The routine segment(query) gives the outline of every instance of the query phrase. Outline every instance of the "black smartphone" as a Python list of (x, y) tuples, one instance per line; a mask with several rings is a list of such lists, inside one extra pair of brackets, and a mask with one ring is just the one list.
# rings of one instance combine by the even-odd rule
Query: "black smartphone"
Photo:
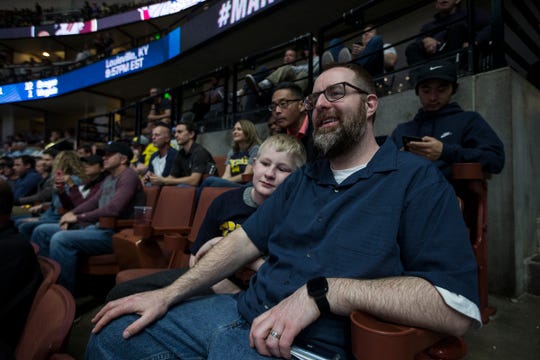
[(329, 349), (320, 346), (315, 344), (296, 340), (291, 349), (292, 359), (299, 360), (340, 360), (343, 358), (338, 354)]
[(411, 136), (402, 136), (402, 139), (404, 150), (408, 150), (408, 143), (412, 141), (418, 142), (422, 142), (423, 141), (421, 137)]

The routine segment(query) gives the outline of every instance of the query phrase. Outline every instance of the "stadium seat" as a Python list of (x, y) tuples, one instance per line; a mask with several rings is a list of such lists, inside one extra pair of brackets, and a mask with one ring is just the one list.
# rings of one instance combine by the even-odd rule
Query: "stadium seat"
[[(17, 359), (22, 359), (43, 360), (48, 359), (54, 354), (60, 351), (70, 331), (75, 315), (75, 301), (70, 292), (61, 286), (56, 284), (51, 284), (43, 295), (43, 296), (34, 300), (33, 309), (29, 315), (22, 334), (16, 349), (15, 355)], [(57, 358), (69, 359), (71, 357), (67, 355), (63, 355)]]
[[(164, 239), (167, 247), (172, 253), (167, 268), (176, 268), (187, 267), (189, 264), (189, 254), (186, 252), (190, 245), (194, 243), (209, 206), (217, 196), (233, 188), (205, 187), (202, 191), (190, 230), (187, 236), (179, 233), (169, 233)], [(140, 269), (132, 269), (120, 271), (116, 277), (116, 283), (120, 283), (157, 272), (164, 269), (156, 268), (142, 268)]]
[[(81, 256), (79, 260), (79, 271), (84, 274), (95, 275), (115, 275), (119, 270), (118, 262), (114, 253), (110, 254), (106, 254), (90, 256)], [(100, 227), (105, 228), (111, 228), (120, 231), (123, 229), (133, 227), (133, 219), (119, 219), (112, 217), (102, 217), (100, 220)], [(160, 187), (145, 187), (144, 190), (146, 198), (146, 205), (154, 207), (160, 192)]]
[(124, 229), (113, 236), (113, 246), (120, 270), (145, 267), (154, 267), (163, 268), (167, 267), (170, 258), (174, 251), (174, 245), (172, 248), (169, 233), (188, 234), (193, 216), (196, 188), (192, 187), (167, 187), (162, 188), (160, 195), (153, 212), (151, 223), (148, 227)]

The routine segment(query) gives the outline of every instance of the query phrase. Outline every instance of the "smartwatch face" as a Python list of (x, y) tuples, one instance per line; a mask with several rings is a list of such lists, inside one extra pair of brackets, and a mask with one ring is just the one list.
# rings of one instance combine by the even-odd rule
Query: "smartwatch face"
[(327, 280), (323, 277), (319, 277), (313, 279), (309, 281), (308, 287), (309, 293), (312, 297), (318, 297), (326, 294), (328, 290), (328, 285)]

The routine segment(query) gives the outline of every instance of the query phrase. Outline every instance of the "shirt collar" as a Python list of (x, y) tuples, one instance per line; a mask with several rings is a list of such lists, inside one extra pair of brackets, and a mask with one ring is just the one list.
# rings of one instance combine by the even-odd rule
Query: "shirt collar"
[(297, 133), (293, 133), (288, 130), (290, 129), (287, 129), (287, 134), (295, 137), (298, 139), (302, 139), (306, 134), (308, 130), (309, 124), (309, 119), (307, 114), (305, 114), (303, 122), (300, 128)]
[(332, 185), (338, 187), (345, 186), (349, 186), (357, 182), (362, 179), (370, 178), (375, 173), (380, 173), (393, 171), (397, 169), (397, 158), (399, 151), (391, 139), (389, 137), (385, 142), (378, 150), (365, 168), (361, 169), (349, 177), (339, 185), (336, 184), (333, 174), (331, 170), (329, 161), (324, 158), (307, 165), (306, 170), (306, 175), (312, 178), (321, 185)]

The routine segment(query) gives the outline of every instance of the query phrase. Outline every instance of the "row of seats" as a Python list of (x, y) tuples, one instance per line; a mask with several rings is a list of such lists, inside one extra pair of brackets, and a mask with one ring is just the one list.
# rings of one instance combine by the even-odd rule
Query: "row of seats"
[[(82, 256), (79, 262), (79, 271), (84, 274), (91, 275), (115, 275), (121, 270), (136, 267), (145, 267), (166, 266), (166, 261), (157, 249), (155, 241), (146, 241), (138, 243), (136, 252), (133, 248), (124, 246), (121, 240), (136, 237), (140, 240), (141, 232), (147, 231), (145, 238), (155, 238), (169, 233), (188, 234), (194, 212), (196, 188), (162, 187), (153, 186), (144, 188), (146, 199), (146, 205), (153, 208), (151, 228), (145, 229), (138, 229), (137, 234), (133, 234), (133, 220), (121, 220), (113, 218), (100, 218), (100, 227), (116, 229), (118, 233), (113, 238), (113, 244), (118, 244), (114, 254), (108, 254), (92, 256)], [(213, 156), (216, 164), (216, 176), (220, 176), (224, 173), (226, 156)], [(164, 249), (166, 253), (170, 253), (171, 249)], [(121, 254), (120, 260), (116, 254)], [(170, 244), (169, 239), (165, 243)]]
[(198, 204), (195, 204), (196, 187), (157, 187), (151, 186), (144, 189), (146, 196), (146, 205), (153, 207), (151, 222), (146, 226), (135, 225), (132, 220), (118, 220), (110, 218), (100, 218), (100, 226), (113, 228), (117, 231), (113, 238), (114, 254), (90, 256), (80, 259), (80, 272), (91, 275), (115, 275), (125, 269), (154, 268), (160, 269), (187, 266), (189, 257), (186, 252), (190, 245), (194, 242), (207, 210), (211, 203), (217, 196), (232, 188), (220, 188), (206, 187), (202, 190)]

